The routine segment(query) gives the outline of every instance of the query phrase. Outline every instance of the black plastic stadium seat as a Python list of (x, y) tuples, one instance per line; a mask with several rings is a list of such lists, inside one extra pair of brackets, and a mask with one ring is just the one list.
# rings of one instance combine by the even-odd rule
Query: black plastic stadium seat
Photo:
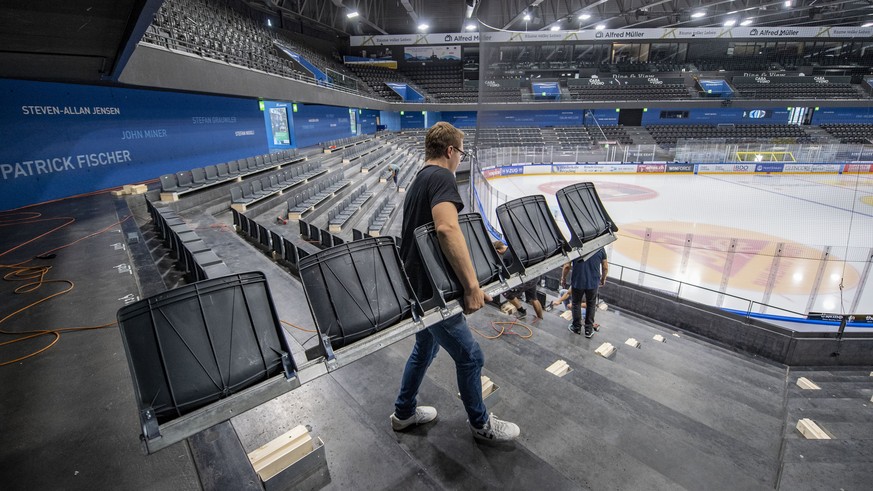
[(127, 355), (145, 435), (155, 419), (162, 424), (284, 372), (286, 376), (296, 370), (273, 304), (265, 276), (259, 271), (204, 280), (162, 293), (121, 308), (118, 313), (118, 323)]
[(570, 245), (574, 247), (580, 247), (587, 242), (610, 231), (615, 232), (619, 229), (608, 215), (597, 193), (593, 183), (588, 182), (574, 184), (561, 189), (556, 194), (557, 199), (566, 223), (571, 232), (571, 238)]
[(420, 312), (415, 296), (403, 271), (394, 240), (388, 237), (375, 237), (342, 244), (299, 259), (300, 278), (319, 334), (328, 336), (332, 348), (336, 349), (347, 345), (395, 324), (400, 320)]
[(508, 246), (514, 257), (519, 260), (514, 260), (510, 268), (511, 273), (521, 273), (527, 267), (559, 254), (565, 254), (569, 249), (568, 245), (557, 225), (542, 194), (515, 199), (498, 206), (496, 213)]
[[(420, 255), (425, 272), (431, 284), (432, 294), (431, 298), (419, 298), (424, 309), (428, 310), (436, 306), (445, 307), (447, 301), (463, 298), (463, 287), (442, 252), (433, 223), (417, 227), (414, 232), (416, 246)], [(459, 224), (472, 260), (480, 287), (498, 281), (504, 281), (509, 277), (509, 273), (493, 246), (481, 216), (477, 213), (459, 215)], [(424, 292), (415, 292), (420, 295)]]

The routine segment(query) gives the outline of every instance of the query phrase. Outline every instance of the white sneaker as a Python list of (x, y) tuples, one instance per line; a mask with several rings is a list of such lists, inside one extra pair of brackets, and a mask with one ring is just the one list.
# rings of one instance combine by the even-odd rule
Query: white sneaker
[(437, 418), (437, 412), (434, 407), (426, 406), (418, 406), (413, 416), (403, 420), (399, 419), (392, 413), (390, 417), (391, 424), (394, 431), (401, 431), (411, 426), (429, 423)]
[(470, 425), (471, 430), (476, 439), (493, 442), (507, 442), (515, 440), (520, 434), (520, 429), (516, 424), (509, 422), (500, 420), (492, 413), (483, 428), (478, 429)]

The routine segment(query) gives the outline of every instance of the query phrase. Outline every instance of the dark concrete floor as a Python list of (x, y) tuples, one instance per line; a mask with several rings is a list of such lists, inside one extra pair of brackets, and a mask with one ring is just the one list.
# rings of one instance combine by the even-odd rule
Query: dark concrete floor
[[(873, 380), (868, 369), (838, 370), (790, 369), (728, 350), (621, 312), (597, 312), (602, 329), (590, 340), (567, 332), (566, 322), (553, 313), (534, 325), (530, 339), (506, 335), (494, 340), (478, 338), (486, 357), (485, 373), (499, 386), (499, 401), (488, 409), (521, 427), (521, 438), (513, 444), (492, 447), (474, 442), (458, 397), (453, 365), (444, 352), (437, 357), (421, 390), (420, 402), (438, 408), (438, 422), (403, 433), (392, 432), (388, 419), (413, 339), (405, 339), (230, 420), (245, 450), (249, 452), (300, 423), (325, 442), (327, 470), (308, 486), (327, 489), (787, 489), (869, 489), (873, 478)], [(0, 368), (0, 435), (0, 489), (196, 489), (201, 487), (189, 441), (143, 456), (138, 440), (140, 431), (127, 363), (118, 330), (114, 328), (63, 334), (56, 346), (32, 358)], [(130, 266), (130, 251), (120, 225), (58, 252), (46, 279), (69, 279), (76, 289), (1, 322), (0, 329), (13, 332), (110, 323), (129, 294), (135, 297), (155, 289), (153, 272)], [(280, 318), (306, 330), (314, 326), (299, 282), (229, 229), (230, 215), (191, 210), (181, 216), (234, 272), (260, 270), (266, 273)], [(100, 195), (33, 207), (45, 217), (76, 216), (77, 223), (0, 257), (2, 264), (11, 265), (116, 223), (127, 211), (116, 198)], [(34, 294), (14, 295), (18, 283), (0, 282), (2, 317), (65, 285), (47, 284)], [(54, 226), (53, 221), (4, 226), (0, 254)], [(835, 439), (827, 441), (805, 441), (793, 427), (802, 416), (818, 420)], [(45, 345), (51, 338), (46, 337), (0, 347), (0, 364)], [(286, 326), (294, 357), (303, 362), (303, 350), (313, 345), (312, 334)], [(490, 306), (470, 317), (470, 325), (487, 333), (491, 321), (509, 319)], [(574, 370), (560, 379), (544, 370), (557, 359), (566, 360)], [(818, 382), (822, 391), (802, 391), (794, 385), (800, 375)], [(592, 352), (605, 340), (619, 348), (610, 360)], [(643, 342), (639, 350), (623, 344), (631, 336)], [(665, 344), (651, 340), (656, 333), (666, 336)], [(16, 338), (3, 334), (0, 343)]]

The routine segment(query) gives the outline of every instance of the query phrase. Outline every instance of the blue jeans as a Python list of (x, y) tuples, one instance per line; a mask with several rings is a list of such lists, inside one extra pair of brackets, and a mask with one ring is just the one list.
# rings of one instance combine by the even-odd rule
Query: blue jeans
[(401, 383), (400, 392), (395, 403), (395, 416), (400, 419), (407, 419), (415, 414), (417, 394), (429, 366), (442, 346), (455, 362), (458, 386), (470, 423), (477, 428), (481, 428), (488, 420), (487, 410), (482, 397), (481, 378), (481, 369), (484, 364), (484, 357), (477, 342), (473, 338), (463, 314), (458, 314), (417, 333), (414, 347), (405, 367)]

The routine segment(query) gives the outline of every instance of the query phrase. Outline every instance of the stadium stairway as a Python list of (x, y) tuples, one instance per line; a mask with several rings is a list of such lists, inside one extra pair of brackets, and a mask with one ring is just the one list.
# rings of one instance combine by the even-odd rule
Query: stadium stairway
[[(825, 368), (821, 369), (811, 368), (791, 369), (788, 373), (785, 432), (778, 489), (786, 490), (841, 489), (862, 489), (870, 487), (870, 468), (873, 456), (873, 373), (868, 369), (853, 369)], [(807, 440), (796, 429), (797, 421), (802, 418), (810, 418), (830, 436), (830, 440)], [(819, 386), (820, 390), (802, 389), (796, 383), (801, 376)]]

